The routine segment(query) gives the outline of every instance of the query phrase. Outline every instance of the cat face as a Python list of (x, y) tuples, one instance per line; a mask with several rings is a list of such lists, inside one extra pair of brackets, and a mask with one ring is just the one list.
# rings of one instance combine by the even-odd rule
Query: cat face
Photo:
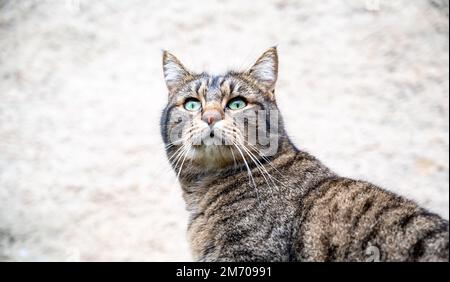
[(259, 158), (263, 149), (267, 148), (268, 142), (276, 142), (277, 136), (277, 121), (271, 115), (278, 114), (274, 94), (274, 89), (277, 78), (278, 61), (276, 48), (271, 48), (263, 54), (249, 70), (244, 72), (229, 72), (225, 74), (215, 76), (204, 73), (196, 74), (188, 71), (176, 57), (165, 51), (163, 55), (163, 63), (164, 75), (169, 94), (168, 104), (164, 111), (161, 121), (161, 129), (170, 160), (174, 166), (181, 166), (186, 160), (205, 168), (219, 168), (228, 166), (233, 163), (251, 161)]

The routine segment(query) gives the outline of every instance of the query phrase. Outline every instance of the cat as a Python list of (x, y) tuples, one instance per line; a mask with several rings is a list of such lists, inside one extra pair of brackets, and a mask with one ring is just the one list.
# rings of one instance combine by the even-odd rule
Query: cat
[[(178, 177), (189, 214), (188, 235), (193, 258), (198, 261), (448, 261), (449, 251), (449, 226), (447, 221), (412, 202), (367, 182), (340, 177), (308, 153), (296, 148), (287, 135), (275, 100), (275, 86), (278, 74), (278, 50), (274, 46), (261, 55), (253, 66), (246, 71), (238, 72), (231, 71), (223, 75), (190, 72), (171, 52), (163, 51), (163, 72), (168, 91), (168, 103), (163, 112), (160, 123), (162, 136), (168, 158)], [(247, 141), (252, 137), (247, 127), (265, 130), (269, 140), (265, 145)], [(262, 112), (267, 114), (259, 116), (268, 123), (257, 123), (253, 117)], [(269, 117), (269, 113), (279, 113), (274, 123)], [(276, 149), (268, 150), (268, 143), (276, 144)]]

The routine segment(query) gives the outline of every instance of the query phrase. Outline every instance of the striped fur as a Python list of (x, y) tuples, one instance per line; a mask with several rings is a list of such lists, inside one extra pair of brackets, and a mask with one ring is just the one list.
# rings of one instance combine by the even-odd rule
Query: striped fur
[[(183, 103), (189, 97), (195, 97), (202, 102), (203, 107), (213, 108), (221, 112), (224, 124), (232, 117), (241, 114), (225, 110), (226, 102), (236, 95), (243, 97), (249, 102), (245, 111), (268, 110), (277, 110), (274, 89), (277, 76), (278, 61), (276, 48), (270, 48), (247, 72), (232, 72), (219, 76), (212, 76), (205, 73), (197, 74), (190, 72), (171, 54), (164, 52), (163, 64), (169, 91), (169, 100), (161, 119), (161, 133), (166, 144), (167, 155), (179, 178), (190, 217), (188, 231), (193, 256), (196, 261), (368, 261), (372, 260), (391, 261), (448, 261), (449, 237), (448, 222), (405, 199), (366, 182), (344, 178), (337, 175), (308, 153), (298, 150), (289, 140), (280, 117), (276, 136), (279, 146), (275, 155), (265, 158), (258, 154), (258, 147), (243, 153), (246, 158), (236, 158), (240, 151), (232, 146), (183, 146), (171, 143), (170, 136), (175, 128), (197, 126), (201, 132), (208, 130), (201, 122), (202, 112), (190, 113), (183, 109)], [(373, 249), (379, 252), (373, 257)], [(254, 160), (249, 156), (253, 152)]]

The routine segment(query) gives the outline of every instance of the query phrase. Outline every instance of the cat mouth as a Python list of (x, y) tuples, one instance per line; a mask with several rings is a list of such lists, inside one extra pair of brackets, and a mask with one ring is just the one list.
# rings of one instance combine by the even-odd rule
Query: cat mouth
[(199, 141), (201, 141), (196, 144), (192, 144), (195, 146), (201, 147), (216, 146), (225, 146), (226, 144), (226, 137), (220, 130), (212, 129), (213, 128), (206, 130), (202, 133)]

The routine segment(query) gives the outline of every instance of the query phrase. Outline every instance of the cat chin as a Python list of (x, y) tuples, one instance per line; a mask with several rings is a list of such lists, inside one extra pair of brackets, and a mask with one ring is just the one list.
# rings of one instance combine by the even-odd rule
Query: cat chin
[(231, 147), (224, 145), (217, 145), (211, 144), (213, 145), (205, 145), (195, 146), (193, 152), (190, 157), (192, 158), (193, 163), (200, 167), (204, 168), (215, 169), (224, 168), (234, 164), (234, 160), (233, 155), (231, 151)]

